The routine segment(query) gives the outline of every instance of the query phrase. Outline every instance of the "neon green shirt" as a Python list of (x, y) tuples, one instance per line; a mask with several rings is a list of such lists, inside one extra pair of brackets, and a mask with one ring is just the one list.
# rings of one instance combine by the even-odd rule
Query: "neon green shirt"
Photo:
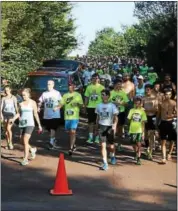
[(96, 73), (100, 74), (98, 75), (103, 75), (103, 70), (101, 69), (99, 70), (97, 70)]
[(85, 97), (88, 97), (89, 99), (89, 101), (87, 107), (90, 108), (96, 108), (97, 105), (102, 102), (101, 93), (102, 90), (105, 89), (104, 86), (100, 85), (102, 84), (95, 84), (97, 85), (90, 84), (92, 85), (88, 85), (85, 92)]
[(147, 75), (149, 67), (148, 69), (148, 66), (140, 66), (140, 74), (144, 76), (145, 75)]
[(142, 127), (142, 123), (143, 121), (147, 121), (147, 119), (145, 111), (141, 108), (139, 109), (134, 108), (132, 109), (131, 109), (128, 115), (128, 119), (130, 120), (129, 133), (132, 134), (141, 133), (143, 132)]
[(77, 104), (83, 105), (83, 100), (81, 94), (78, 93), (78, 92), (74, 92), (72, 93), (68, 93), (64, 94), (60, 103), (62, 105), (64, 105), (64, 119), (67, 120), (77, 120), (79, 119), (79, 115), (80, 107), (73, 104), (75, 103), (79, 103)]
[[(129, 101), (127, 94), (126, 95), (125, 91), (121, 90), (120, 91), (112, 90), (110, 94), (110, 96), (109, 100), (113, 103), (120, 101), (121, 103), (124, 102), (124, 103), (128, 103)], [(125, 106), (119, 105), (121, 106), (116, 106), (118, 107), (120, 112), (124, 112), (125, 110)]]
[(148, 73), (148, 78), (151, 84), (153, 85), (154, 83), (158, 78), (158, 76), (156, 72), (151, 72), (153, 73)]

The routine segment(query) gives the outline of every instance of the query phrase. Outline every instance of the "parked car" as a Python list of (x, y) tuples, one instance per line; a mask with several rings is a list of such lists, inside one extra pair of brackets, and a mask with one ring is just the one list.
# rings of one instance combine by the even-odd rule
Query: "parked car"
[[(75, 85), (75, 90), (82, 94), (83, 96), (83, 84), (80, 76), (80, 72), (79, 67), (80, 63), (78, 61), (78, 66), (73, 66), (73, 68), (67, 68), (67, 64), (64, 68), (64, 64), (66, 64), (67, 63), (62, 62), (63, 66), (46, 67), (44, 66), (39, 68), (35, 71), (29, 73), (27, 79), (22, 88), (30, 88), (31, 90), (31, 96), (38, 104), (38, 100), (42, 93), (47, 90), (47, 81), (50, 80), (54, 80), (55, 84), (55, 89), (59, 91), (62, 95), (68, 92), (68, 83), (72, 81)], [(40, 119), (42, 119), (43, 111), (43, 109), (40, 113)], [(47, 64), (51, 65), (55, 63), (45, 63), (43, 64), (48, 66)], [(19, 90), (18, 94), (21, 94), (21, 90)], [(62, 120), (63, 118), (63, 110), (62, 113)], [(68, 62), (72, 64), (73, 61)]]

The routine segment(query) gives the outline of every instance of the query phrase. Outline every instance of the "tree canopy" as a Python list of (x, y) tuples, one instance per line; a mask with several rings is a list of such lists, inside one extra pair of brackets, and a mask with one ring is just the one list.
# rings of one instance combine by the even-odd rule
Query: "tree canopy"
[(41, 64), (44, 59), (56, 58), (60, 58), (64, 57), (72, 50), (77, 46), (77, 39), (74, 35), (75, 29), (74, 20), (71, 14), (72, 6), (69, 2), (26, 2), (2, 2), (2, 29), (1, 33), (2, 41), (2, 60), (1, 64), (2, 68), (2, 75), (4, 76), (12, 82), (12, 84), (17, 85), (25, 79), (27, 72), (31, 71), (35, 68)]

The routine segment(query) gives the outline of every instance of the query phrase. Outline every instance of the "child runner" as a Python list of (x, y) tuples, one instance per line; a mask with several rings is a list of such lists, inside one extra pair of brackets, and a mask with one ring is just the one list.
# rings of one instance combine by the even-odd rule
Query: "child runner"
[(114, 137), (117, 123), (118, 121), (118, 117), (117, 117), (119, 112), (117, 108), (113, 103), (109, 102), (110, 93), (109, 90), (103, 90), (101, 93), (102, 99), (102, 103), (98, 104), (95, 111), (97, 115), (96, 126), (98, 130), (99, 128), (99, 133), (101, 144), (101, 153), (103, 161), (103, 165), (101, 167), (102, 170), (106, 170), (108, 169), (107, 154), (106, 143), (108, 140), (110, 150), (111, 164), (116, 164), (115, 151)]
[(135, 99), (134, 97), (134, 108), (133, 108), (129, 111), (128, 118), (129, 122), (130, 120), (129, 132), (132, 144), (133, 144), (133, 148), (136, 154), (137, 165), (141, 165), (140, 156), (141, 158), (141, 143), (144, 138), (145, 124), (145, 123), (147, 120), (146, 114), (144, 110), (141, 105), (142, 105), (142, 101), (140, 97), (136, 97)]

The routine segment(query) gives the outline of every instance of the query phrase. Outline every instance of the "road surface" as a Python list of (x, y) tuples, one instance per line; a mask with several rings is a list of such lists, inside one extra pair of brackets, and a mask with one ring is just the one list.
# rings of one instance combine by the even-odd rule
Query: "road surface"
[(36, 159), (27, 166), (20, 166), (19, 163), (23, 154), (23, 149), (19, 142), (19, 132), (18, 128), (14, 128), (15, 139), (14, 137), (15, 149), (11, 151), (4, 149), (5, 141), (2, 141), (1, 158), (1, 165), (2, 175), (1, 179), (2, 195), (2, 210), (44, 210), (111, 210), (177, 210), (177, 188), (176, 177), (177, 157), (175, 153), (173, 160), (164, 165), (159, 165), (160, 152), (156, 153), (152, 162), (142, 158), (142, 166), (136, 166), (133, 157), (134, 155), (128, 141), (124, 140), (124, 151), (121, 153), (117, 153), (117, 166), (111, 166), (107, 172), (102, 171), (98, 169), (101, 163), (99, 146), (95, 145), (85, 145), (87, 134), (87, 124), (83, 119), (77, 134), (77, 141), (78, 149), (72, 157), (65, 155), (65, 164), (69, 183), (69, 187), (73, 192), (73, 196), (50, 196), (49, 191), (54, 185), (55, 178), (60, 152), (67, 152), (68, 140), (67, 135), (62, 127), (58, 132), (57, 144), (59, 148), (55, 150), (46, 150), (46, 141), (48, 141), (48, 135), (46, 131), (41, 135), (37, 135), (37, 128), (34, 133), (31, 140), (31, 144), (37, 147), (38, 151)]

